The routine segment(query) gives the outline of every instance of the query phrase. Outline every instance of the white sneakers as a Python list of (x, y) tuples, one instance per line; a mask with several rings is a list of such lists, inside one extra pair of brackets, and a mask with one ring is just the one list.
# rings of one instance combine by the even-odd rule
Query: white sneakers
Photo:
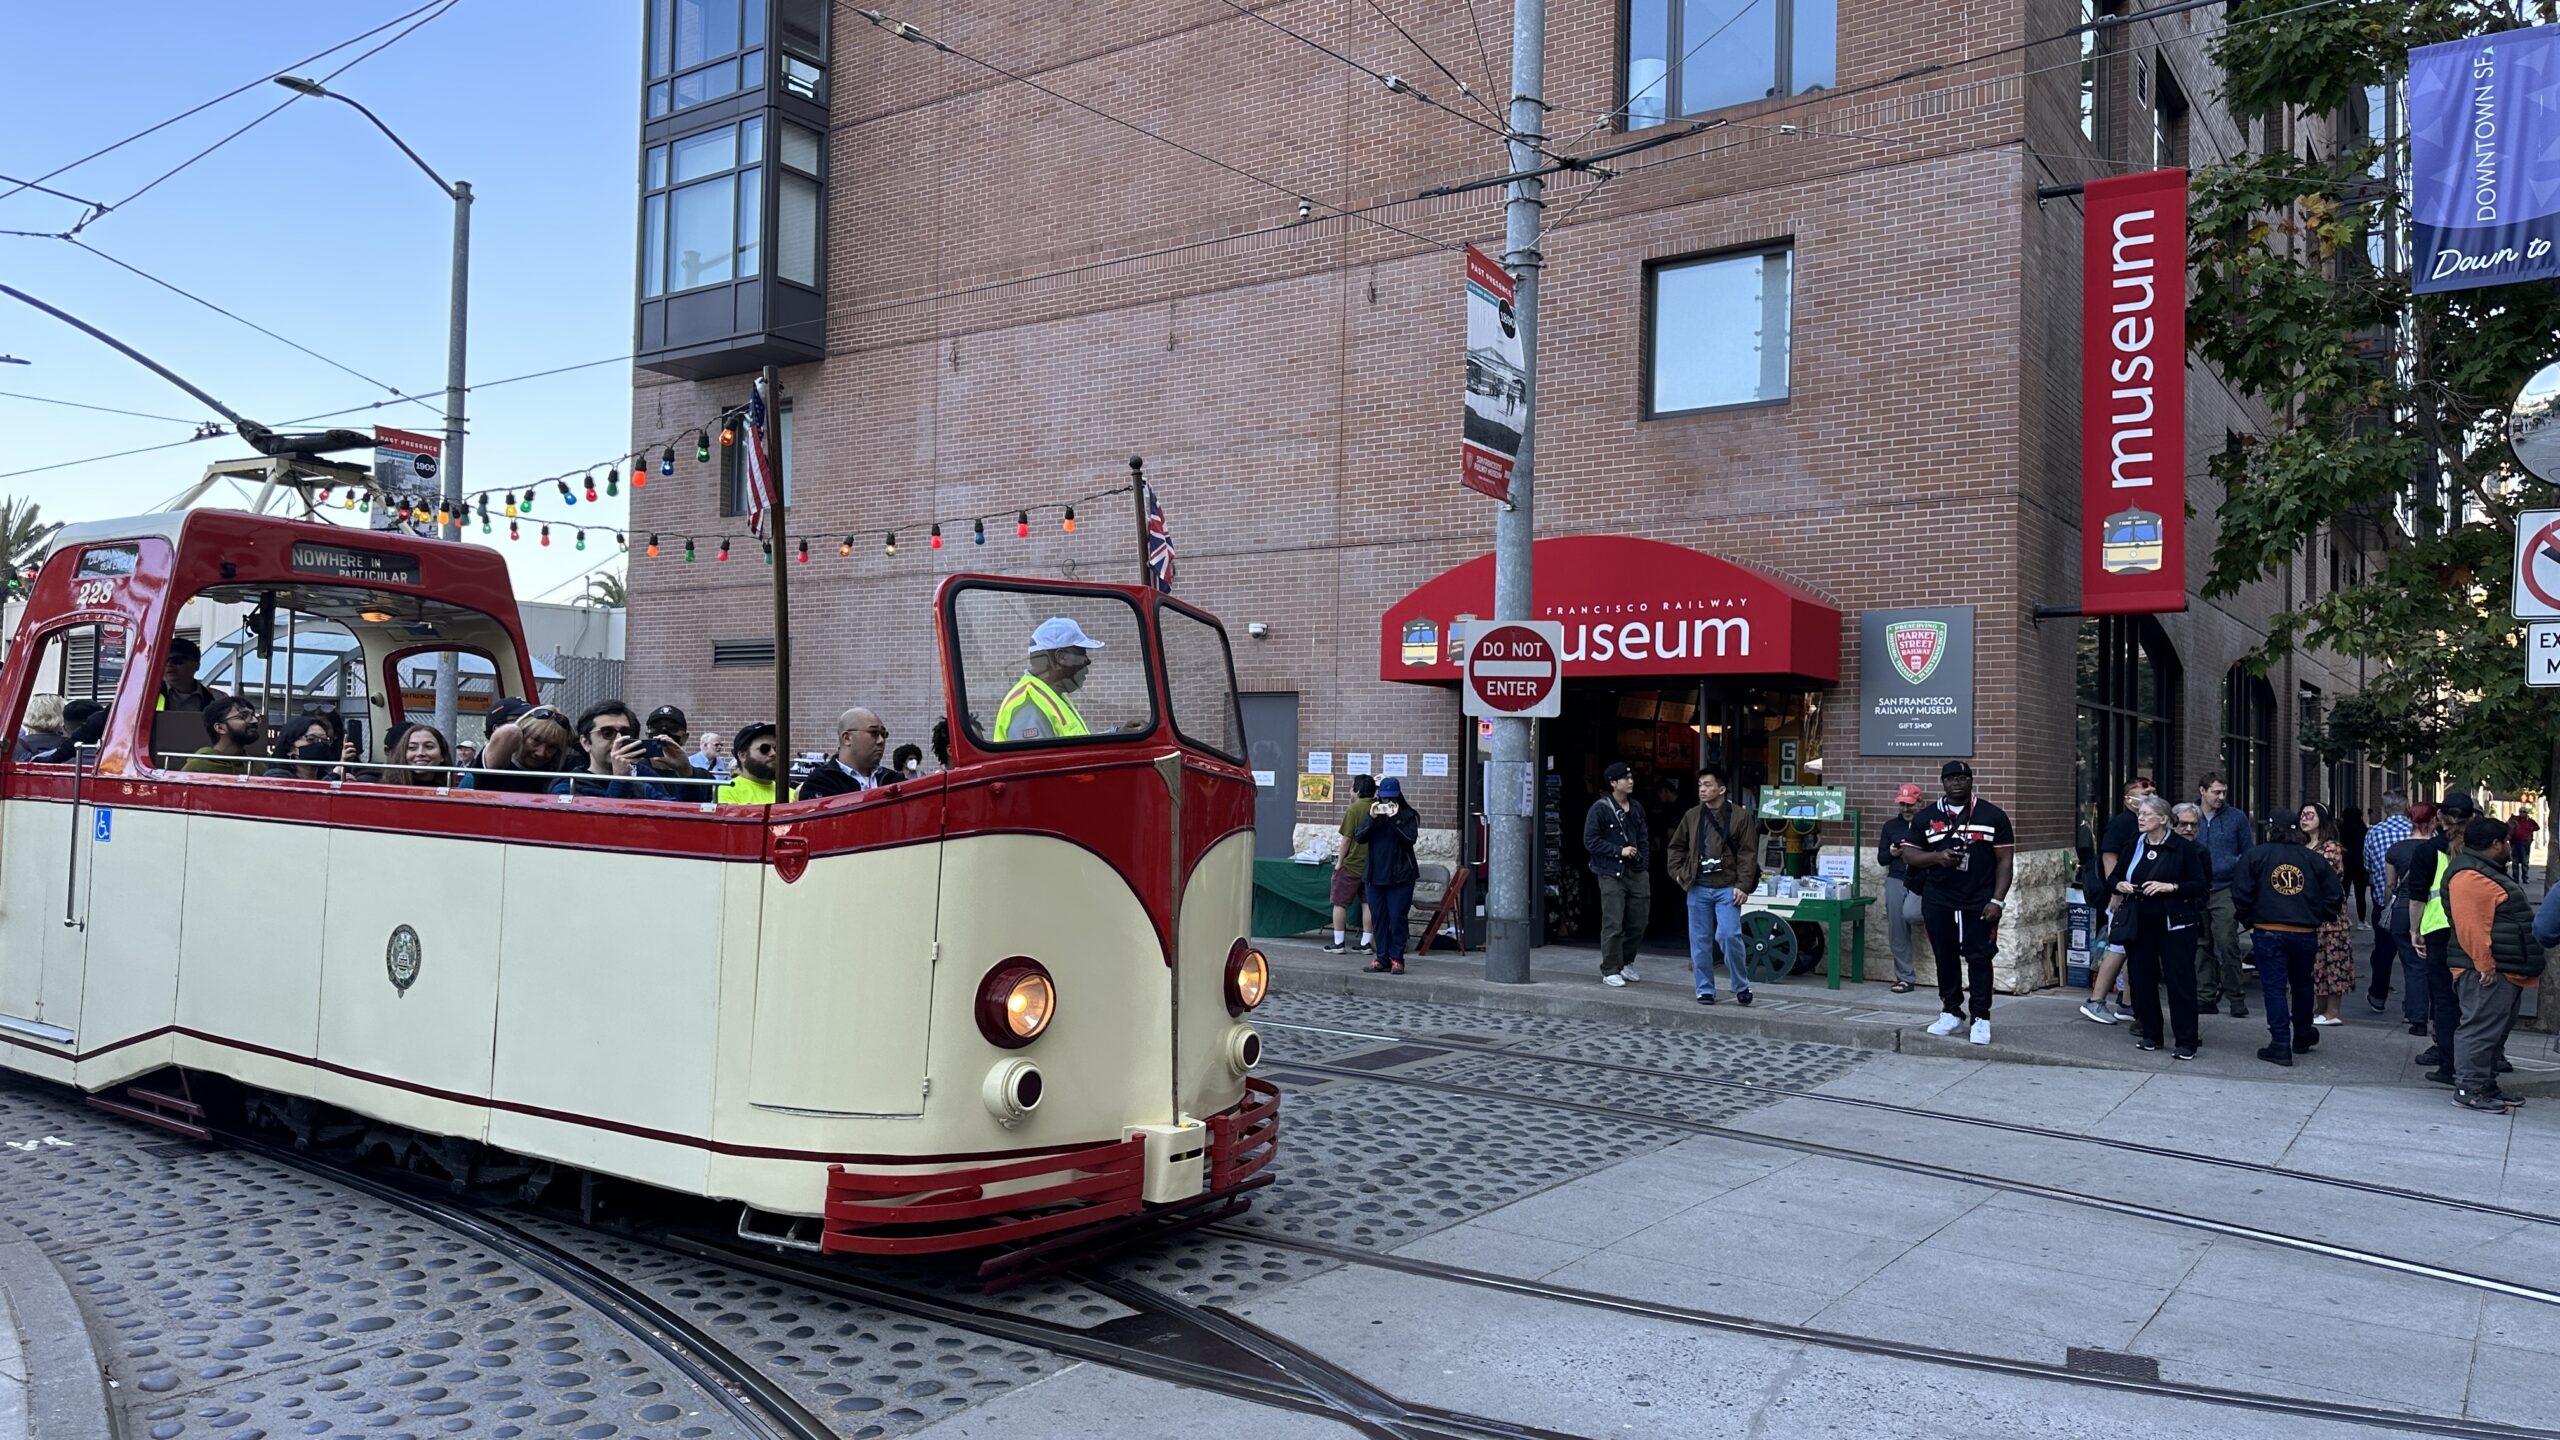
[(1637, 971), (1635, 966), (1631, 963), (1620, 972), (1627, 983), (1639, 983), (1641, 978)]
[(1952, 1013), (1942, 1012), (1938, 1019), (1927, 1027), (1927, 1033), (1933, 1036), (1945, 1037), (1950, 1036), (1965, 1025), (1963, 1019)]
[(1601, 982), (1605, 985), (1615, 988), (1622, 988), (1628, 983), (1624, 973), (1612, 973), (1601, 976)]
[(1988, 1046), (1991, 1041), (1991, 1028), (1987, 1019), (1976, 1019), (1971, 1024), (1969, 1036), (1970, 1043), (1979, 1046)]

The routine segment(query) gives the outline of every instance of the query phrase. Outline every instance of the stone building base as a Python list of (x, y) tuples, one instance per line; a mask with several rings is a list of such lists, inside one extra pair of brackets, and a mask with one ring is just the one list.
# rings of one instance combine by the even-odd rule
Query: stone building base
[[(1994, 989), (2005, 994), (2028, 993), (2062, 983), (2065, 893), (2077, 862), (2072, 851), (2057, 849), (2018, 852), (1994, 964)], [(1891, 979), (1891, 953), (1881, 917), (1885, 874), (1870, 851), (1861, 856), (1861, 893), (1877, 897), (1868, 928), (1866, 965), (1868, 976)], [(1915, 968), (1923, 986), (1934, 984), (1934, 969), (1923, 938), (1914, 934)]]

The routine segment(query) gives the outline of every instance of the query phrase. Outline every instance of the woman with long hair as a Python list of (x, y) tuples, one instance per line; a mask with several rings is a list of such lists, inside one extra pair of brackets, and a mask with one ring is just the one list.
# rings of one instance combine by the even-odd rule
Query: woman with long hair
[(437, 767), (386, 769), (381, 776), (383, 783), (401, 786), (445, 788), (454, 784), (450, 768), (457, 763), (453, 746), (442, 733), (431, 724), (412, 722), (401, 727), (386, 747), (385, 764), (403, 767)]
[[(2343, 906), (2337, 918), (2322, 923), (2316, 931), (2313, 962), (2314, 1026), (2336, 1026), (2345, 1023), (2341, 1012), (2343, 997), (2355, 985), (2355, 966), (2350, 932), (2353, 910)], [(2302, 806), (2298, 819), (2305, 836), (2305, 844), (2337, 873), (2342, 893), (2346, 893), (2348, 870), (2334, 814), (2327, 805), (2310, 801)]]

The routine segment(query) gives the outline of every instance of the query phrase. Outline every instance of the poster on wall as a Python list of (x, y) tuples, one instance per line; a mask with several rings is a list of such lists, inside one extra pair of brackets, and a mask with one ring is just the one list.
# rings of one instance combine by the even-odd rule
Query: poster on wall
[(1974, 612), (1972, 607), (1865, 611), (1861, 616), (1859, 753), (1863, 756), (1928, 756), (1971, 757), (1974, 753)]
[(1514, 282), (1499, 261), (1470, 245), (1465, 254), (1466, 355), (1462, 439), (1462, 480), (1465, 485), (1498, 500), (1508, 501), (1511, 475), (1516, 464), (1530, 406), (1525, 348), (1513, 306)]
[(2186, 608), (2185, 521), (2185, 336), (2188, 176), (2181, 168), (2090, 181), (2085, 188), (2082, 360), (2082, 611), (2089, 616), (2181, 612)]
[(2411, 154), (2412, 287), (2419, 294), (2560, 277), (2560, 25), (2540, 25), (2413, 49), (2409, 55), (2408, 108)]

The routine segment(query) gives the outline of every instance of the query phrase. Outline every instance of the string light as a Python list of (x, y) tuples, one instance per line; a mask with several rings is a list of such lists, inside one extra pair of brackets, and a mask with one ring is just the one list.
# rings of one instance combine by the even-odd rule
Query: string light
[(722, 537), (715, 560), (719, 562), (725, 562), (729, 559), (730, 547), (730, 540), (726, 537)]
[(581, 528), (575, 531), (574, 548), (582, 553), (586, 547), (586, 531)]
[(853, 552), (854, 540), (851, 535), (847, 535), (840, 544), (839, 551), (840, 558), (850, 558)]
[(696, 560), (695, 542), (689, 535), (686, 539), (684, 558), (686, 563), (692, 563)]
[[(661, 456), (660, 472), (662, 476), (672, 477), (675, 471), (675, 453), (672, 443), (668, 443)], [(645, 485), (645, 471), (635, 468), (634, 481), (635, 486)]]
[(894, 558), (897, 553), (897, 544), (894, 532), (887, 532), (884, 546), (884, 555), (889, 558)]
[(719, 442), (722, 448), (726, 449), (735, 446), (736, 432), (734, 424), (724, 419), (719, 435)]
[[(608, 467), (605, 493), (610, 496), (618, 496), (620, 489), (620, 475), (617, 467)], [(597, 497), (591, 475), (588, 480), (588, 489), (586, 498), (591, 502), (596, 501)], [(645, 474), (645, 467), (635, 466), (634, 475)]]
[(1027, 510), (1017, 512), (1017, 538), (1028, 538), (1030, 531)]
[(938, 550), (943, 549), (943, 538), (940, 524), (936, 522), (931, 527), (929, 542), (929, 549)]
[(695, 459), (698, 464), (708, 464), (711, 458), (709, 432), (705, 429), (697, 431), (697, 444), (695, 448)]
[(509, 529), (509, 538), (511, 542), (516, 541), (520, 539), (520, 533), (517, 523), (511, 519)]
[(486, 534), (491, 533), (491, 523), (490, 512), (484, 497), (480, 501), (478, 505), (478, 517), (482, 533)]
[(809, 563), (810, 558), (809, 543), (804, 537), (798, 543), (797, 556), (798, 562), (804, 565)]
[(548, 547), (551, 543), (550, 528), (546, 523), (540, 528), (539, 544), (544, 547)]
[(652, 534), (646, 547), (645, 553), (648, 558), (657, 558), (661, 552), (658, 535)]
[(1064, 533), (1071, 534), (1076, 533), (1077, 525), (1074, 508), (1068, 505), (1065, 510), (1062, 528)]
[(342, 495), (341, 500), (342, 509), (349, 510), (355, 510), (359, 499), (355, 492), (350, 491)]
[(316, 503), (323, 506), (327, 504), (331, 492), (329, 488), (322, 488), (316, 492)]
[(436, 515), (436, 522), (439, 527), (450, 525), (453, 521), (448, 501), (439, 500)]
[(629, 546), (625, 532), (617, 531), (616, 535), (618, 550), (627, 553)]
[[(568, 505), (573, 506), (577, 503), (577, 497), (564, 480), (555, 482), (561, 496)], [(589, 493), (592, 498), (592, 477), (588, 478), (590, 489)]]
[(983, 519), (974, 519), (973, 524), (973, 544), (983, 546), (985, 542), (985, 535)]
[(513, 519), (517, 517), (519, 513), (518, 501), (515, 492), (510, 491), (505, 493), (504, 508), (504, 513), (507, 518)]

